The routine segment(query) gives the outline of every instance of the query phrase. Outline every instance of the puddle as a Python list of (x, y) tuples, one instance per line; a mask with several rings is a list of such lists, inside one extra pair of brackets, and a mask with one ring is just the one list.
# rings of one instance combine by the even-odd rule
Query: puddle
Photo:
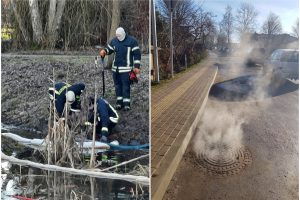
[(1, 187), (1, 199), (9, 200), (12, 199), (17, 199), (16, 196), (37, 199), (129, 199), (133, 198), (144, 199), (148, 199), (148, 188), (144, 187), (125, 181), (94, 178), (87, 177), (85, 176), (71, 175), (67, 173), (47, 171), (29, 167), (21, 167), (17, 165), (10, 165), (8, 172), (3, 168), (10, 164), (3, 162), (1, 167), (3, 171), (1, 177), (2, 186)]
[(1, 132), (3, 133), (10, 132), (15, 134), (20, 135), (23, 137), (31, 139), (34, 138), (39, 138), (44, 137), (40, 134), (37, 134), (37, 132), (32, 130), (22, 129), (18, 127), (13, 125), (9, 125), (3, 124), (1, 122)]

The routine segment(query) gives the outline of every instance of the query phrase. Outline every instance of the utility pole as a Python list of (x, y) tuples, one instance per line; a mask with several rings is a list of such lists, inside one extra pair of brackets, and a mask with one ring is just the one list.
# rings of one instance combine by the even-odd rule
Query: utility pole
[(172, 79), (174, 76), (173, 60), (173, 30), (172, 32), (173, 26), (173, 1), (171, 0), (169, 0), (170, 6), (169, 8), (170, 12), (170, 59), (171, 73)]
[(156, 19), (155, 10), (154, 0), (151, 0), (151, 15), (152, 19), (151, 20), (151, 24), (152, 28), (149, 30), (152, 30), (153, 48), (153, 55), (154, 73), (155, 73), (154, 80), (157, 83), (159, 83), (160, 79), (159, 78), (159, 71), (158, 56), (157, 39), (156, 23)]
[(173, 30), (172, 32), (173, 26), (173, 11), (176, 5), (178, 0), (164, 0), (164, 1), (168, 8), (170, 16), (170, 64), (172, 79), (174, 75), (173, 60), (173, 56), (174, 52), (173, 45)]
[(187, 70), (187, 55), (185, 53), (185, 70)]

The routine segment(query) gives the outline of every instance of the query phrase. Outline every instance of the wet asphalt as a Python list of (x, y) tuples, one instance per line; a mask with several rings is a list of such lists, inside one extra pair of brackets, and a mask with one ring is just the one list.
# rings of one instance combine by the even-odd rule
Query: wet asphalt
[[(207, 174), (195, 164), (196, 157), (194, 152), (195, 136), (192, 140), (172, 180), (164, 197), (164, 199), (218, 200), (238, 200), (242, 199), (249, 200), (255, 199), (272, 200), (276, 199), (285, 200), (299, 199), (298, 186), (299, 188), (298, 179), (299, 129), (299, 93), (298, 86), (286, 81), (284, 86), (277, 88), (276, 95), (261, 95), (257, 98), (253, 98), (249, 100), (242, 99), (233, 101), (217, 98), (210, 96), (206, 106), (208, 108), (218, 108), (223, 107), (231, 111), (231, 114), (238, 113), (237, 117), (241, 117), (245, 120), (241, 127), (242, 131), (241, 144), (251, 152), (252, 158), (252, 163), (234, 175), (220, 177)], [(255, 76), (261, 74), (263, 68), (257, 67), (248, 68), (244, 66), (242, 59), (235, 57), (225, 57), (215, 58), (215, 64), (219, 66), (218, 74), (215, 83), (237, 78), (242, 76), (253, 75)], [(221, 111), (216, 114), (225, 116), (229, 113), (222, 113)], [(269, 82), (276, 85), (276, 82)]]

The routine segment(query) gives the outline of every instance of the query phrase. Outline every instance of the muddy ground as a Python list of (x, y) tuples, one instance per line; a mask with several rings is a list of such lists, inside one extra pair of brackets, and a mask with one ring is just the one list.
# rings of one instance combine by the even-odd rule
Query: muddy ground
[[(31, 54), (27, 54), (22, 52), (18, 54), (2, 54), (1, 63), (2, 61), (1, 80), (1, 111), (2, 123), (16, 126), (36, 132), (43, 138), (47, 133), (47, 127), (49, 114), (48, 109), (49, 103), (48, 90), (53, 84), (50, 79), (53, 79), (53, 68), (55, 73), (54, 77), (55, 81), (66, 81), (69, 83), (84, 82), (86, 85), (86, 89), (83, 95), (83, 104), (88, 96), (94, 96), (94, 83), (96, 83), (98, 89), (97, 96), (102, 96), (102, 90), (101, 69), (95, 67), (94, 60), (94, 52), (84, 54), (84, 55), (68, 53), (65, 55), (58, 54), (54, 55), (46, 54), (46, 52)], [(142, 55), (142, 68), (138, 84), (134, 84), (131, 88), (131, 102), (132, 110), (127, 112), (119, 110), (120, 120), (114, 131), (119, 137), (120, 143), (127, 144), (134, 140), (140, 143), (148, 143), (149, 127), (149, 84), (148, 55)], [(111, 70), (107, 69), (105, 75), (106, 92), (105, 97), (112, 105), (115, 105), (115, 91), (114, 89)]]

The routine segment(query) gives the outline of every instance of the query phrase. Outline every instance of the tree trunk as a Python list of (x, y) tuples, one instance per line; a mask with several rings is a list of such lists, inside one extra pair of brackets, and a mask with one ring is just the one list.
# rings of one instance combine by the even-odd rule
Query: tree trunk
[(115, 36), (115, 32), (118, 27), (119, 27), (120, 19), (120, 1), (118, 0), (113, 0), (112, 5), (112, 17), (110, 29), (109, 40), (110, 40)]
[(53, 26), (53, 22), (55, 17), (56, 11), (56, 0), (49, 0), (49, 6), (48, 15), (48, 19), (47, 34), (50, 34), (51, 31)]
[[(112, 3), (111, 22), (110, 27), (109, 31), (110, 30), (108, 38), (108, 42), (115, 36), (115, 32), (119, 25), (120, 21), (120, 1), (118, 0), (113, 0)], [(110, 67), (112, 66), (113, 58), (111, 55), (108, 59), (107, 64), (108, 67)]]
[(106, 26), (107, 34), (107, 42), (109, 42), (110, 35), (110, 31), (112, 18), (112, 1), (108, 0), (107, 3), (107, 28)]
[(58, 37), (58, 31), (60, 27), (61, 21), (62, 16), (65, 5), (66, 0), (59, 0), (58, 2), (55, 0), (50, 0), (50, 5), (48, 13), (48, 27), (47, 34), (49, 45), (50, 48), (54, 48)]
[(33, 41), (40, 45), (42, 41), (43, 35), (43, 33), (41, 19), (38, 6), (38, 0), (29, 0), (29, 4), (30, 8), (31, 18), (33, 33)]
[(13, 9), (14, 15), (18, 24), (19, 28), (21, 31), (22, 35), (24, 38), (25, 42), (30, 42), (30, 36), (28, 31), (25, 26), (25, 24), (23, 20), (26, 20), (20, 16), (18, 11), (17, 9), (16, 0), (12, 0), (10, 1)]
[(47, 47), (50, 43), (51, 45), (51, 41), (53, 36), (53, 23), (55, 18), (56, 10), (56, 0), (49, 0), (49, 4), (48, 17), (47, 34)]

